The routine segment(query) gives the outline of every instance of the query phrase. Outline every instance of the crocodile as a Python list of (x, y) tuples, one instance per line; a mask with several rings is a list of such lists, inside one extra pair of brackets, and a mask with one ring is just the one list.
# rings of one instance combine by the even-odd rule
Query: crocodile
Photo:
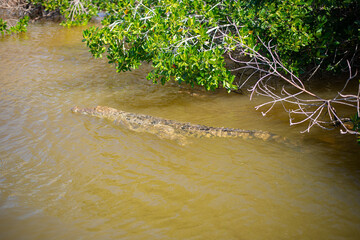
[(208, 126), (182, 122), (141, 114), (127, 112), (104, 106), (99, 106), (91, 108), (81, 108), (76, 106), (71, 109), (72, 113), (76, 113), (93, 116), (113, 121), (115, 124), (124, 126), (131, 130), (141, 132), (148, 132), (159, 136), (159, 137), (178, 140), (182, 140), (186, 137), (195, 137), (199, 138), (204, 137), (220, 137), (231, 138), (254, 139), (260, 139), (266, 141), (273, 141), (283, 143), (288, 142), (286, 138), (280, 136), (266, 131), (256, 130), (246, 130), (233, 128), (215, 127), (210, 127)]

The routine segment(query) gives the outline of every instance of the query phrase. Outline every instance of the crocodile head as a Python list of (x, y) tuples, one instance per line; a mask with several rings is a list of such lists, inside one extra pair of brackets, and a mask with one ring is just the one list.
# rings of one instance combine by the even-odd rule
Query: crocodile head
[(121, 111), (119, 111), (116, 109), (108, 107), (102, 106), (98, 106), (94, 108), (81, 108), (77, 106), (76, 106), (71, 109), (71, 111), (74, 113), (78, 113), (86, 115), (95, 116), (100, 118), (115, 119)]
[(93, 115), (94, 109), (95, 108), (81, 108), (77, 106), (75, 106), (70, 110), (74, 113), (77, 113), (87, 115)]

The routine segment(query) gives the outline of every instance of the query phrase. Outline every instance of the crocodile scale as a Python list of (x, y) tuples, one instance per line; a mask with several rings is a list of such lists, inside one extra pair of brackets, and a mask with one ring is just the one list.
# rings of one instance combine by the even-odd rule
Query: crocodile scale
[(287, 142), (286, 139), (278, 135), (264, 131), (256, 130), (247, 130), (232, 128), (216, 127), (180, 122), (152, 116), (141, 114), (126, 112), (109, 107), (103, 106), (99, 106), (92, 108), (80, 108), (76, 106), (71, 109), (73, 113), (77, 113), (98, 117), (112, 121), (116, 124), (124, 126), (131, 130), (141, 132), (147, 132), (158, 135), (158, 136), (173, 139), (177, 139), (180, 137), (217, 137), (234, 138), (251, 139), (260, 139), (266, 141)]

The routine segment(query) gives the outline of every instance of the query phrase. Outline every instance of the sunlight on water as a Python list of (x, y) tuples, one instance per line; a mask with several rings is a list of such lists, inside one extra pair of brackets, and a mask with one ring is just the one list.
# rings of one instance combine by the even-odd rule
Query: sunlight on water
[[(146, 73), (152, 69), (145, 65), (140, 70), (119, 74), (104, 60), (94, 60), (81, 41), (81, 28), (66, 29), (51, 23), (31, 25), (27, 34), (0, 37), (0, 239), (238, 239), (357, 239), (360, 235), (360, 177), (359, 148), (352, 137), (316, 129), (309, 135), (300, 134), (301, 126), (297, 128), (289, 127), (287, 117), (280, 108), (264, 119), (254, 108), (257, 102), (249, 102), (248, 97), (220, 91), (209, 93), (170, 84), (158, 86), (146, 80)], [(87, 107), (103, 105), (128, 111), (211, 126), (266, 130), (288, 138), (299, 144), (291, 146), (257, 140), (189, 138), (186, 145), (148, 133), (134, 132), (105, 120), (72, 114), (69, 109), (76, 105)]]

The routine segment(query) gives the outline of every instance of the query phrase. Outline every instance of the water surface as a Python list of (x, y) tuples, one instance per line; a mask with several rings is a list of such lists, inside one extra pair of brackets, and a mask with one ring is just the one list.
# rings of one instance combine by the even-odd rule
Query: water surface
[[(145, 79), (150, 67), (145, 65), (140, 70), (119, 74), (104, 60), (94, 60), (81, 41), (81, 28), (67, 29), (52, 23), (30, 25), (28, 33), (0, 38), (0, 239), (194, 239), (358, 239), (360, 235), (360, 173), (359, 150), (353, 137), (316, 129), (309, 134), (299, 134), (305, 126), (289, 127), (287, 116), (280, 108), (265, 118), (253, 109), (262, 99), (249, 102), (248, 96), (222, 92), (206, 93), (170, 84), (164, 86), (154, 85)], [(75, 105), (86, 106), (105, 105), (124, 110), (181, 121), (212, 126), (267, 130), (286, 137), (299, 143), (293, 147), (272, 142), (235, 139), (189, 139), (186, 145), (151, 134), (134, 132), (105, 120), (72, 114), (69, 109)]]

